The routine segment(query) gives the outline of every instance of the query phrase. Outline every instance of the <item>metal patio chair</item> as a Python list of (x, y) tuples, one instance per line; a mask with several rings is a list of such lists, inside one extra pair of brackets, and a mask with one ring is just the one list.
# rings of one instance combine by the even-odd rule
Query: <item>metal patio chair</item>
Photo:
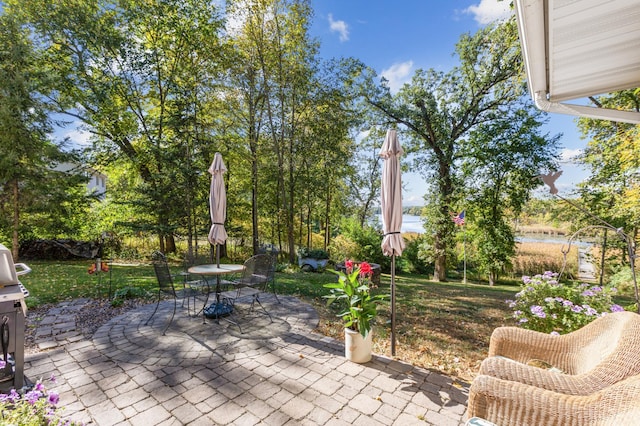
[[(242, 275), (239, 279), (226, 282), (231, 285), (231, 289), (220, 293), (220, 299), (229, 303), (233, 306), (233, 312), (237, 311), (238, 306), (237, 302), (247, 301), (249, 305), (247, 312), (251, 313), (255, 311), (256, 303), (262, 312), (268, 316), (271, 322), (273, 322), (271, 315), (262, 304), (259, 298), (260, 294), (266, 292), (270, 283), (269, 278), (272, 268), (272, 256), (265, 254), (258, 254), (248, 259), (244, 264)], [(242, 328), (238, 322), (234, 322), (240, 330), (242, 333)]]
[(158, 283), (158, 297), (156, 305), (153, 312), (149, 318), (145, 323), (145, 326), (148, 325), (158, 309), (160, 302), (164, 296), (170, 296), (174, 302), (173, 310), (170, 318), (162, 333), (164, 335), (171, 324), (174, 318), (176, 312), (177, 306), (178, 293), (175, 288), (174, 281), (168, 266), (167, 260), (164, 254), (158, 251), (157, 251), (152, 254), (152, 261), (155, 273)]

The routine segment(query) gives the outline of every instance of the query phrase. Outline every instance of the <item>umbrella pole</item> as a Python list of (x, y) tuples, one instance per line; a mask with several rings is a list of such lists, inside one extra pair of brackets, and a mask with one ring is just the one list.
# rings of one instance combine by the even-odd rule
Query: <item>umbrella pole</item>
[(396, 352), (395, 348), (396, 344), (395, 329), (395, 321), (396, 317), (395, 312), (395, 249), (392, 256), (391, 263), (391, 355), (394, 356)]

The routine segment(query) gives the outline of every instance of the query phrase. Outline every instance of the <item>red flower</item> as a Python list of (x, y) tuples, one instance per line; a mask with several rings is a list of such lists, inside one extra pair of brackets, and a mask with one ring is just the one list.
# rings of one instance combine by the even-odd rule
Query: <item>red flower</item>
[(345, 260), (345, 268), (347, 272), (347, 273), (351, 273), (353, 270), (353, 261), (351, 260)]
[(363, 277), (368, 277), (372, 275), (373, 274), (373, 270), (371, 266), (368, 262), (361, 262), (360, 265), (360, 276)]

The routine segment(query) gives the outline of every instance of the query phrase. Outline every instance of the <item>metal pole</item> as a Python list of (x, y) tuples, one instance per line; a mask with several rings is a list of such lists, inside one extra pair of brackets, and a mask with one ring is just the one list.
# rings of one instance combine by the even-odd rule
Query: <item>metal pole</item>
[(396, 317), (395, 312), (395, 250), (392, 256), (391, 269), (391, 355), (395, 357), (396, 351), (395, 321)]
[(466, 225), (463, 225), (463, 282), (465, 285), (467, 281), (466, 278)]

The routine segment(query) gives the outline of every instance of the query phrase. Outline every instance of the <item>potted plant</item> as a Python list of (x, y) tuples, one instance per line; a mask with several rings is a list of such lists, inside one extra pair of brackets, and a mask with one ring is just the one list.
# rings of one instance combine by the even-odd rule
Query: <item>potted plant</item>
[(370, 279), (373, 273), (370, 263), (362, 262), (355, 268), (353, 262), (348, 259), (345, 263), (346, 271), (331, 271), (338, 275), (338, 282), (323, 285), (331, 290), (330, 294), (323, 297), (328, 299), (327, 306), (338, 300), (343, 300), (347, 303), (345, 309), (337, 315), (344, 320), (345, 332), (345, 357), (354, 362), (361, 363), (368, 362), (371, 358), (372, 322), (377, 314), (377, 306), (386, 295), (372, 295), (371, 290), (375, 287)]
[(300, 267), (303, 271), (308, 272), (316, 271), (318, 269), (323, 268), (327, 265), (329, 258), (329, 254), (325, 250), (321, 249), (310, 249), (303, 247), (298, 250), (299, 264)]

